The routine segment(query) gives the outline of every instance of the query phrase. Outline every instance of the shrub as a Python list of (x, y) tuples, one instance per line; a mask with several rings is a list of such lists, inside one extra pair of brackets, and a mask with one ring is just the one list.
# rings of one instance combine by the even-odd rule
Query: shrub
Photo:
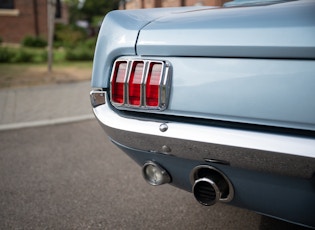
[(23, 49), (19, 49), (15, 50), (14, 54), (11, 59), (10, 61), (15, 63), (28, 62), (32, 62), (34, 57), (34, 54), (30, 52)]
[(37, 47), (42, 48), (47, 46), (47, 42), (43, 38), (39, 37), (26, 36), (22, 41), (22, 45), (26, 47)]
[(90, 49), (93, 49), (94, 51), (97, 39), (97, 37), (93, 37), (88, 39), (84, 42), (84, 46), (85, 46)]
[(40, 60), (39, 58), (39, 62), (46, 62), (48, 59), (48, 54), (47, 50), (45, 50), (41, 52), (39, 56)]
[(2, 63), (6, 63), (13, 62), (11, 63), (39, 62), (45, 62), (47, 59), (47, 51), (43, 50), (36, 50), (21, 48), (16, 48), (0, 47), (0, 62)]
[(48, 58), (47, 50), (36, 50), (32, 52), (33, 58), (32, 56), (32, 61), (37, 63), (46, 62)]
[(93, 60), (94, 52), (93, 48), (92, 50), (86, 47), (82, 46), (81, 46), (74, 49), (68, 49), (66, 50), (66, 54), (65, 56), (66, 60), (73, 61), (86, 61)]
[(10, 62), (12, 58), (14, 55), (14, 53), (9, 49), (5, 47), (0, 47), (0, 61), (1, 63), (5, 63)]
[(86, 32), (82, 29), (74, 26), (58, 24), (56, 27), (54, 41), (55, 47), (59, 47), (62, 46), (70, 48), (72, 48), (76, 46), (86, 38)]

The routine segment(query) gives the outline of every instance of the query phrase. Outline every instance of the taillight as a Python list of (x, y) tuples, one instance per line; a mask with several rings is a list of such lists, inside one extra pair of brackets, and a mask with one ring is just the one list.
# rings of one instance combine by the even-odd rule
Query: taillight
[(157, 107), (159, 104), (160, 96), (159, 98), (160, 91), (160, 87), (162, 75), (162, 64), (160, 63), (153, 63), (155, 62), (151, 63), (150, 62), (148, 76), (146, 84), (146, 105), (149, 106)]
[(144, 68), (144, 63), (139, 61), (135, 61), (137, 62), (133, 62), (132, 67), (130, 74), (130, 78), (128, 82), (128, 94), (129, 104), (135, 106), (140, 106), (141, 104), (142, 83)]
[(119, 61), (118, 63), (117, 61), (113, 70), (111, 85), (111, 100), (115, 103), (119, 104), (123, 104), (124, 103), (125, 81), (127, 70), (127, 62), (125, 61)]
[(117, 108), (122, 109), (129, 109), (162, 110), (166, 108), (170, 89), (169, 65), (166, 61), (145, 60), (137, 59), (133, 60), (129, 59), (119, 59), (115, 61), (113, 68), (110, 85), (111, 99), (112, 104)]

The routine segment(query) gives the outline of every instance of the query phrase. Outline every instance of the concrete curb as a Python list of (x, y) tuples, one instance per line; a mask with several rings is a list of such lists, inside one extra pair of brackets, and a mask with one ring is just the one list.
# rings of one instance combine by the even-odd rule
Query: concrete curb
[(92, 114), (87, 114), (85, 115), (76, 116), (70, 117), (60, 118), (44, 120), (35, 121), (25, 122), (16, 123), (6, 124), (0, 125), (0, 131), (14, 130), (19, 129), (25, 128), (38, 127), (51, 125), (64, 124), (66, 123), (77, 122), (92, 119), (94, 119), (94, 115)]

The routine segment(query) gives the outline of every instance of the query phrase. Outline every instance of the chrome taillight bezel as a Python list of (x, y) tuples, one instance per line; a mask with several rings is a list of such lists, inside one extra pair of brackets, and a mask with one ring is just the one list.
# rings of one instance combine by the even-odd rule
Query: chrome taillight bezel
[[(157, 111), (161, 111), (165, 110), (168, 106), (171, 84), (171, 65), (168, 61), (162, 60), (145, 59), (135, 58), (118, 58), (113, 64), (110, 80), (110, 101), (113, 106), (118, 109), (123, 110), (142, 110)], [(161, 70), (159, 82), (159, 88), (158, 101), (157, 106), (149, 106), (146, 100), (146, 86), (149, 74), (151, 64), (156, 65), (161, 65)], [(143, 63), (143, 68), (141, 81), (140, 94), (140, 105), (135, 105), (131, 104), (129, 100), (129, 83), (132, 71), (134, 67), (137, 63)], [(123, 103), (118, 103), (113, 100), (113, 80), (115, 80), (115, 71), (117, 71), (117, 66), (120, 63), (126, 63), (127, 65), (125, 74), (124, 78), (123, 97)]]

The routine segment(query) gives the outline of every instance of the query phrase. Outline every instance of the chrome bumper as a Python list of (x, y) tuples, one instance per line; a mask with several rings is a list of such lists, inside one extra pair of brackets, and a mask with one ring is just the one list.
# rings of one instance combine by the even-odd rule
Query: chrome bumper
[(172, 155), (177, 157), (195, 160), (202, 160), (213, 162), (225, 163), (235, 167), (290, 176), (296, 176), (306, 178), (312, 177), (315, 170), (315, 139), (259, 132), (207, 126), (175, 122), (161, 121), (141, 120), (137, 118), (129, 118), (123, 117), (114, 112), (106, 103), (107, 99), (107, 95), (105, 91), (92, 91), (90, 95), (94, 114), (106, 132), (112, 139), (121, 144), (136, 149), (146, 151)]

